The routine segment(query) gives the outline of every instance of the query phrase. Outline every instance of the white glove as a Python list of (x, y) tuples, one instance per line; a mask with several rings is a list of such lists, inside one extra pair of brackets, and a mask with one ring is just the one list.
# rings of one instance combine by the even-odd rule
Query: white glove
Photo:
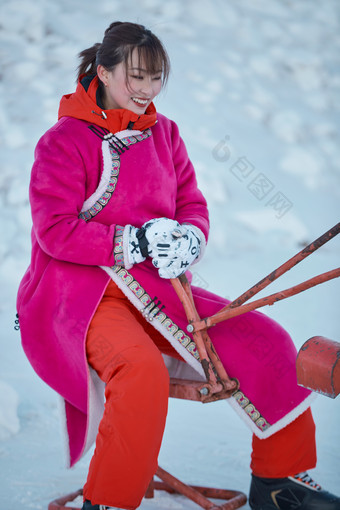
[(184, 273), (188, 268), (188, 266), (182, 267), (182, 261), (179, 259), (170, 259), (165, 260), (153, 259), (152, 264), (158, 269), (159, 277), (167, 279), (176, 278)]
[(201, 247), (201, 240), (199, 236), (195, 231), (194, 227), (187, 225), (181, 225), (177, 233), (177, 238), (172, 242), (171, 247), (168, 251), (170, 256), (159, 256), (153, 257), (152, 263), (159, 271), (159, 275), (163, 278), (175, 278), (183, 274), (196, 259), (199, 256)]
[(139, 263), (145, 260), (147, 256), (166, 257), (173, 256), (171, 249), (171, 245), (177, 239), (172, 234), (177, 231), (177, 236), (182, 235), (178, 232), (181, 226), (177, 221), (166, 218), (157, 218), (146, 222), (140, 229), (126, 224), (123, 237), (124, 253), (124, 258), (127, 257), (129, 268), (134, 264)]
[(177, 221), (166, 218), (156, 218), (147, 222), (139, 229), (130, 225), (126, 226), (124, 232), (124, 256), (127, 257), (129, 266), (144, 261), (147, 256), (151, 256), (153, 265), (159, 270), (159, 275), (163, 278), (174, 278), (184, 273), (194, 261), (198, 258), (201, 248), (201, 239), (194, 226), (188, 225), (180, 225)]
[(181, 225), (177, 221), (166, 218), (156, 218), (144, 223), (141, 229), (144, 229), (147, 246), (148, 255), (153, 258), (174, 258), (176, 250), (178, 246), (178, 238), (182, 237), (183, 234)]

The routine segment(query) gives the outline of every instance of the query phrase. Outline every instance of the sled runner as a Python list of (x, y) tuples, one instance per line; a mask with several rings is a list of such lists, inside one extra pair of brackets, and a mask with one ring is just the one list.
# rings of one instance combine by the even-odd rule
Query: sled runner
[[(180, 379), (170, 379), (170, 397), (200, 401), (205, 403), (228, 398), (238, 389), (239, 384), (237, 380), (228, 376), (216, 352), (208, 334), (208, 329), (217, 323), (267, 305), (271, 305), (278, 301), (297, 294), (314, 286), (340, 276), (340, 268), (326, 272), (288, 289), (245, 304), (252, 297), (338, 234), (340, 230), (340, 222), (256, 284), (213, 316), (201, 319), (195, 307), (189, 282), (184, 275), (171, 281), (184, 308), (188, 322), (188, 331), (192, 334), (197, 347), (206, 378), (206, 382), (188, 381)], [(340, 344), (321, 337), (314, 337), (306, 342), (299, 352), (297, 363), (297, 372), (299, 384), (334, 398), (340, 391)], [(195, 502), (202, 508), (209, 510), (234, 510), (246, 504), (247, 498), (245, 494), (237, 491), (187, 485), (159, 467), (155, 476), (162, 481), (152, 480), (146, 493), (145, 498), (153, 498), (155, 489), (164, 490), (170, 493), (181, 494)], [(65, 506), (82, 494), (82, 490), (73, 493), (52, 501), (47, 510), (81, 510), (73, 506)], [(221, 499), (227, 501), (219, 506), (210, 499)]]

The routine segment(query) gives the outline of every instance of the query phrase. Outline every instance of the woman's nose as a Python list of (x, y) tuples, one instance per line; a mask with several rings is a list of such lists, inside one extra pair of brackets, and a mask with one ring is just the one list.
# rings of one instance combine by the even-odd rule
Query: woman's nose
[(152, 79), (150, 78), (145, 78), (141, 84), (140, 91), (142, 93), (147, 96), (151, 95), (152, 91)]

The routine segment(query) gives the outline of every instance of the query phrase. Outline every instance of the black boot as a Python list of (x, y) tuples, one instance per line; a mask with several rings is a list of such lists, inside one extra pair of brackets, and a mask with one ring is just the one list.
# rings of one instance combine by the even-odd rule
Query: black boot
[(114, 507), (110, 507), (102, 505), (92, 505), (90, 501), (87, 500), (83, 503), (82, 510), (119, 510), (118, 508)]
[(340, 498), (324, 490), (315, 482), (311, 478), (308, 473), (304, 472), (292, 477), (276, 479), (272, 478), (259, 478), (252, 474), (252, 479), (249, 496), (249, 504), (252, 510), (340, 510)]
[(100, 510), (100, 509), (99, 505), (92, 505), (90, 501), (86, 500), (83, 504), (83, 505), (81, 510)]

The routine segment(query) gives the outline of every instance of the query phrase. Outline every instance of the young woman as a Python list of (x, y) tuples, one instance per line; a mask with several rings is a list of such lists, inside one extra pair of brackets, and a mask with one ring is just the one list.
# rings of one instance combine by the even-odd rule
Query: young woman
[[(61, 99), (58, 121), (41, 139), (37, 145), (30, 186), (30, 199), (33, 222), (31, 263), (20, 285), (17, 302), (24, 350), (38, 375), (63, 397), (71, 466), (76, 463), (96, 439), (96, 444), (84, 490), (84, 510), (109, 508), (134, 509), (138, 507), (156, 468), (167, 412), (169, 376), (205, 378), (193, 340), (186, 332), (186, 317), (169, 279), (181, 274), (202, 257), (209, 230), (207, 204), (197, 186), (195, 173), (175, 123), (157, 112), (153, 103), (168, 78), (169, 64), (167, 53), (158, 38), (139, 24), (115, 22), (108, 27), (102, 43), (81, 52), (77, 90)], [(211, 331), (211, 337), (228, 373), (240, 380), (240, 389), (228, 400), (253, 431), (251, 507), (255, 509), (289, 508), (286, 500), (293, 499), (296, 509), (340, 509), (340, 500), (319, 488), (304, 471), (316, 465), (314, 425), (310, 410), (311, 392), (297, 386), (295, 372), (295, 348), (288, 334), (276, 323), (258, 312), (252, 312), (217, 325)], [(199, 313), (208, 317), (227, 303), (223, 298), (198, 288), (192, 288)]]

